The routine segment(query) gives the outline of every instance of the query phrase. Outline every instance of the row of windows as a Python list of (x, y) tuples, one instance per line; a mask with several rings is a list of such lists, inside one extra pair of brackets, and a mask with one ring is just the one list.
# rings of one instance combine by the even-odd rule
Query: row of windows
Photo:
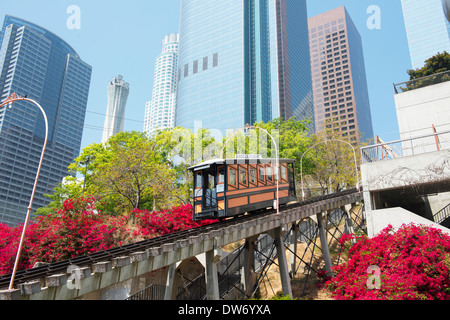
[[(249, 183), (255, 186), (259, 184), (272, 184), (276, 182), (276, 174), (274, 166), (270, 164), (268, 165), (261, 164), (253, 166), (246, 166), (228, 167), (228, 185), (235, 188), (239, 188), (240, 185), (248, 187)], [(225, 167), (219, 167), (217, 174), (217, 186), (225, 183)], [(287, 164), (280, 164), (280, 179), (286, 183), (288, 180)], [(203, 184), (202, 177), (203, 172), (197, 172), (195, 178), (195, 188), (197, 189), (202, 188)], [(215, 187), (214, 176), (209, 175), (206, 188), (212, 189)]]
[[(202, 69), (201, 71), (205, 71), (208, 70), (209, 64), (209, 57), (204, 57), (202, 61)], [(197, 74), (200, 70), (199, 69), (199, 60), (195, 60), (193, 63), (192, 70), (192, 74)], [(217, 67), (219, 62), (219, 58), (218, 53), (213, 54), (212, 64), (212, 68)], [(189, 76), (190, 68), (190, 64), (185, 64), (184, 67), (184, 78), (188, 77)], [(179, 79), (181, 79), (181, 67), (179, 70)]]
[[(254, 185), (258, 185), (258, 182), (264, 184), (271, 184), (276, 182), (276, 173), (272, 165), (259, 165), (255, 167), (250, 166), (247, 171), (247, 167), (241, 167), (237, 169), (230, 167), (229, 170), (229, 177), (228, 184), (233, 187), (237, 188), (238, 186), (237, 181), (241, 185), (248, 186), (249, 182)], [(281, 179), (287, 181), (287, 168), (284, 164), (281, 167)]]

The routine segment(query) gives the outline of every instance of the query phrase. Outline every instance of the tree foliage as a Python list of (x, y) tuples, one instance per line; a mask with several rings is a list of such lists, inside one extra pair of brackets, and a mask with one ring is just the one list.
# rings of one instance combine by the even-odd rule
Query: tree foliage
[(409, 74), (411, 82), (407, 83), (405, 88), (401, 88), (403, 92), (416, 89), (440, 83), (445, 82), (450, 80), (450, 75), (445, 71), (450, 71), (450, 54), (445, 51), (443, 53), (439, 53), (425, 61), (424, 67), (418, 69), (408, 70), (407, 73)]
[(426, 77), (434, 74), (441, 73), (446, 71), (450, 71), (450, 54), (445, 51), (443, 53), (439, 53), (432, 57), (426, 60), (424, 67), (418, 69), (408, 70), (407, 72), (410, 76), (410, 80)]
[(159, 141), (148, 139), (143, 133), (133, 132), (122, 132), (110, 138), (105, 144), (94, 144), (84, 148), (81, 154), (69, 168), (73, 173), (85, 176), (85, 188), (84, 193), (101, 199), (101, 208), (115, 214), (119, 214), (137, 209), (155, 209), (172, 201), (171, 197), (176, 195), (172, 181), (175, 179), (176, 173), (167, 161), (167, 156)]
[(342, 191), (347, 188), (354, 188), (358, 182), (357, 179), (359, 176), (359, 151), (357, 146), (344, 139), (339, 133), (332, 130), (328, 130), (314, 135), (312, 148), (308, 152), (306, 156), (314, 165), (314, 167), (309, 175), (305, 178), (310, 189), (314, 189), (314, 185), (318, 185), (321, 194), (333, 193)]

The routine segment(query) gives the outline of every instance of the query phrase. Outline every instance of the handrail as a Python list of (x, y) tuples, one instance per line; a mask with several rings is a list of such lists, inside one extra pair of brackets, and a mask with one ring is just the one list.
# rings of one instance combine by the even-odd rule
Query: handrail
[(438, 212), (433, 216), (435, 222), (439, 224), (440, 224), (450, 217), (450, 202), (448, 205)]

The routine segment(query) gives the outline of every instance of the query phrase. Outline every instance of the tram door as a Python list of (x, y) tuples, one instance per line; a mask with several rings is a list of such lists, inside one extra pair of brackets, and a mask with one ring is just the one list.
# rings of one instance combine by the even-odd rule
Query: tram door
[(215, 170), (213, 170), (209, 171), (205, 170), (203, 176), (203, 196), (202, 211), (206, 211), (215, 210), (217, 209), (217, 200), (216, 181), (216, 177)]

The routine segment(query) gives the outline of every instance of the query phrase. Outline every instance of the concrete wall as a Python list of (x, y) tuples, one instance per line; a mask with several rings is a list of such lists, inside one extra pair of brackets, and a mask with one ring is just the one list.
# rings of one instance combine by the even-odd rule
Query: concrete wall
[(361, 170), (364, 191), (374, 191), (400, 188), (420, 184), (437, 183), (450, 180), (450, 150), (444, 150), (442, 151), (429, 153), (377, 162), (363, 164)]
[(435, 125), (438, 132), (450, 131), (450, 81), (438, 84), (401, 93), (395, 95), (395, 101), (401, 140), (423, 135), (432, 134), (432, 125)]
[(376, 210), (392, 207), (396, 207), (400, 206), (424, 217), (432, 219), (434, 214), (450, 202), (450, 150), (445, 150), (441, 151), (364, 164), (361, 168), (362, 180), (369, 236), (373, 237), (374, 223), (376, 219)]

